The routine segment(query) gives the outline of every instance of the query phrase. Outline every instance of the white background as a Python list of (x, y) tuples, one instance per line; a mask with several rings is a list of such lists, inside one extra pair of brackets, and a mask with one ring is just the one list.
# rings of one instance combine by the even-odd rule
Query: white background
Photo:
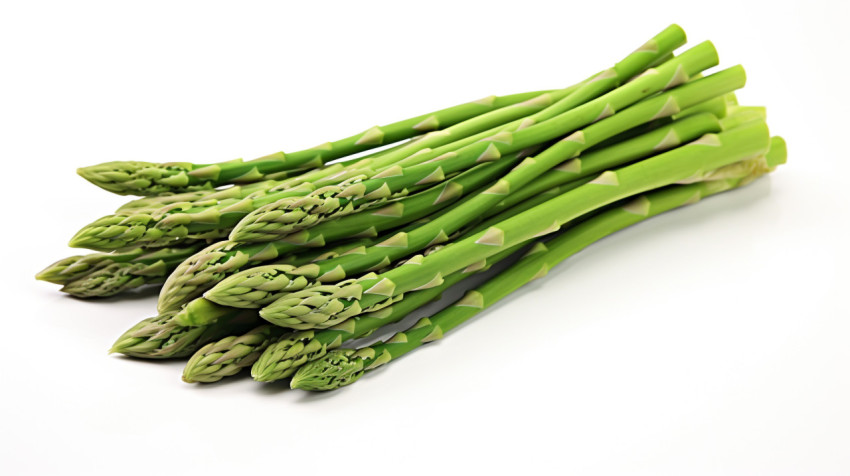
[[(7, 474), (320, 474), (332, 471), (406, 474), (513, 471), (519, 475), (544, 470), (576, 474), (850, 474), (850, 305), (848, 301), (848, 118), (847, 2), (566, 2), (431, 2), (227, 2), (5, 2), (0, 10), (0, 139), (4, 200), (2, 220), (2, 408), (0, 470)], [(446, 338), (392, 364), (339, 393), (316, 395), (287, 390), (285, 384), (261, 385), (244, 376), (207, 387), (181, 383), (182, 362), (148, 363), (107, 355), (106, 350), (123, 330), (154, 311), (155, 293), (104, 302), (76, 301), (31, 278), (41, 267), (72, 252), (64, 244), (78, 228), (124, 201), (92, 187), (74, 174), (75, 167), (111, 160), (216, 161), (302, 148), (416, 114), (485, 96), (568, 85), (608, 66), (673, 21), (683, 25), (693, 43), (714, 40), (724, 66), (744, 63), (750, 83), (738, 96), (743, 103), (768, 106), (771, 129), (789, 140), (789, 164), (750, 187), (659, 217), (596, 244)]]

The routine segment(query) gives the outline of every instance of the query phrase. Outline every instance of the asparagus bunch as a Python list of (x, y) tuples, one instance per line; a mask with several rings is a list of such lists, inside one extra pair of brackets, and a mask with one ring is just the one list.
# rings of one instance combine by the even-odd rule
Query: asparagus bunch
[(396, 333), (386, 340), (358, 349), (351, 348), (332, 350), (323, 356), (300, 367), (291, 379), (290, 387), (314, 391), (328, 391), (354, 383), (366, 373), (376, 369), (427, 343), (443, 338), (449, 332), (532, 280), (544, 277), (551, 268), (600, 239), (622, 229), (664, 212), (697, 202), (705, 197), (742, 186), (785, 161), (784, 145), (781, 138), (775, 137), (772, 152), (766, 160), (751, 161), (743, 167), (728, 168), (715, 171), (714, 176), (722, 178), (685, 185), (673, 185), (630, 199), (621, 205), (579, 223), (549, 241), (538, 240), (528, 253), (517, 263), (466, 294), (450, 306), (431, 317), (423, 317), (407, 330)]
[[(720, 63), (709, 41), (673, 55), (685, 41), (684, 31), (673, 24), (610, 67), (566, 88), (488, 98), (414, 117), (294, 153), (277, 153), (254, 160), (203, 164), (181, 163), (113, 162), (80, 169), (81, 176), (114, 193), (143, 196), (82, 228), (70, 244), (100, 252), (63, 259), (40, 272), (36, 278), (63, 285), (62, 291), (81, 297), (106, 296), (147, 284), (162, 284), (157, 315), (135, 324), (116, 341), (111, 351), (145, 359), (190, 357), (182, 376), (186, 382), (213, 382), (250, 368), (254, 380), (271, 381), (292, 377), (292, 388), (329, 390), (352, 383), (366, 373), (445, 334), (527, 282), (542, 276), (554, 265), (609, 234), (657, 214), (748, 183), (786, 161), (785, 143), (768, 133), (764, 108), (738, 105), (734, 92), (745, 85), (745, 74), (740, 65), (707, 75), (704, 71)], [(474, 275), (523, 254), (518, 261), (454, 303), (403, 332), (392, 334), (387, 330)], [(383, 339), (365, 347), (341, 346), (374, 333)]]

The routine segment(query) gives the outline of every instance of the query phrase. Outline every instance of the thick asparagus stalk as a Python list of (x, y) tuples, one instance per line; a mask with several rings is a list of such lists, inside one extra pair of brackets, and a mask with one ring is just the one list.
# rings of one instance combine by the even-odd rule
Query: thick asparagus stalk
[[(290, 265), (269, 265), (256, 267), (230, 276), (205, 293), (208, 299), (223, 305), (247, 308), (261, 307), (270, 303), (286, 293), (364, 272), (373, 271), (408, 254), (418, 251), (418, 247), (411, 246), (407, 248), (372, 246), (351, 254), (298, 267)], [(670, 124), (608, 148), (589, 153), (541, 176), (537, 180), (509, 195), (500, 202), (487, 210), (482, 210), (482, 218), (488, 218), (519, 203), (526, 203), (528, 207), (547, 197), (542, 193), (571, 179), (576, 187), (582, 183), (575, 180), (593, 176), (611, 167), (625, 163), (677, 145), (682, 141), (690, 141), (706, 133), (720, 131), (718, 120), (709, 114), (699, 114)], [(437, 225), (446, 236), (453, 233), (463, 224), (462, 220), (452, 223), (441, 215), (439, 219), (447, 225)], [(424, 240), (433, 236), (434, 231), (423, 231), (421, 243), (428, 244)], [(417, 229), (407, 229), (400, 231), (408, 238)], [(431, 226), (438, 217), (434, 217), (425, 227)], [(455, 209), (451, 209), (445, 214), (451, 214)]]
[[(347, 281), (334, 285), (323, 285), (292, 293), (261, 310), (261, 317), (275, 324), (299, 329), (328, 327), (376, 306), (381, 306), (387, 299), (409, 290), (428, 287), (440, 282), (446, 274), (538, 235), (552, 232), (565, 222), (623, 198), (685, 179), (703, 170), (715, 169), (764, 152), (768, 145), (767, 127), (762, 123), (751, 123), (740, 128), (715, 134), (709, 134), (687, 145), (617, 170), (603, 173), (595, 180), (464, 240), (421, 259), (417, 266), (405, 266), (385, 272), (374, 278)], [(739, 81), (743, 80), (743, 71), (738, 69)]]
[[(764, 168), (746, 176), (693, 184), (671, 186), (642, 195), (621, 206), (602, 213), (572, 227), (562, 234), (546, 242), (538, 242), (523, 259), (477, 288), (468, 292), (450, 307), (429, 318), (422, 318), (410, 329), (396, 334), (387, 340), (359, 349), (344, 349), (332, 350), (323, 357), (300, 367), (291, 380), (291, 387), (314, 391), (327, 391), (351, 384), (368, 372), (388, 363), (428, 342), (436, 340), (530, 281), (545, 276), (551, 268), (593, 243), (617, 231), (669, 210), (693, 203), (708, 196), (737, 187), (764, 173)], [(780, 161), (784, 163), (784, 146)]]
[[(493, 130), (491, 135), (458, 148), (459, 143), (455, 142), (444, 148), (417, 155), (417, 164), (406, 167), (396, 165), (367, 180), (351, 182), (319, 189), (302, 198), (286, 198), (264, 206), (250, 213), (235, 227), (230, 239), (234, 241), (249, 241), (255, 229), (273, 230), (280, 236), (312, 226), (324, 220), (348, 214), (362, 208), (375, 205), (418, 184), (440, 181), (449, 173), (468, 167), (477, 162), (498, 160), (502, 155), (519, 151), (526, 147), (554, 139), (567, 132), (572, 123), (561, 118), (565, 113), (614, 88), (658, 61), (684, 42), (684, 32), (676, 25), (669, 27), (613, 67), (588, 79), (576, 90), (553, 105), (516, 123)], [(674, 59), (671, 63), (685, 65), (684, 70), (693, 75), (686, 60)], [(604, 117), (608, 112), (604, 108), (596, 118)]]
[(452, 125), (487, 112), (524, 101), (540, 95), (542, 91), (497, 97), (493, 96), (429, 113), (383, 126), (376, 126), (350, 137), (289, 154), (280, 152), (249, 161), (238, 160), (211, 164), (195, 164), (186, 162), (156, 163), (134, 161), (112, 162), (81, 168), (77, 171), (82, 177), (96, 185), (114, 193), (125, 195), (156, 195), (168, 192), (180, 192), (209, 189), (229, 183), (239, 183), (260, 181), (268, 174), (319, 166), (326, 162), (380, 146), (397, 142), (423, 133)]

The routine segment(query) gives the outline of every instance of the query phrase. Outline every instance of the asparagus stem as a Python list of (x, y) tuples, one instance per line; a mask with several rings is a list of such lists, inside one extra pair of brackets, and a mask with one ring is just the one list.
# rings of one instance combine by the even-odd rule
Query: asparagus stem
[(136, 248), (118, 253), (96, 253), (68, 257), (58, 261), (47, 267), (36, 275), (36, 279), (50, 282), (56, 284), (66, 284), (83, 278), (114, 264), (120, 264), (134, 267), (132, 274), (136, 276), (165, 276), (181, 262), (199, 250), (202, 246), (196, 243), (181, 247), (154, 249)]
[(168, 192), (180, 192), (209, 189), (229, 183), (254, 182), (262, 179), (268, 174), (319, 166), (326, 162), (380, 146), (397, 142), (429, 131), (448, 126), (496, 109), (522, 102), (539, 95), (543, 92), (532, 92), (499, 97), (493, 96), (429, 113), (383, 126), (376, 126), (353, 136), (289, 154), (279, 152), (249, 161), (238, 160), (211, 164), (194, 164), (185, 162), (157, 163), (132, 161), (126, 162), (110, 162), (78, 169), (78, 173), (88, 181), (111, 192), (124, 195), (156, 195)]
[(179, 325), (173, 321), (174, 312), (164, 313), (158, 316), (145, 319), (138, 323), (119, 337), (111, 348), (110, 353), (121, 353), (129, 356), (150, 359), (161, 359), (183, 357), (191, 355), (200, 347), (209, 342), (218, 339), (235, 332), (243, 332), (257, 325), (258, 320), (255, 312), (233, 309), (227, 316), (220, 319), (213, 325), (207, 326), (191, 327)]

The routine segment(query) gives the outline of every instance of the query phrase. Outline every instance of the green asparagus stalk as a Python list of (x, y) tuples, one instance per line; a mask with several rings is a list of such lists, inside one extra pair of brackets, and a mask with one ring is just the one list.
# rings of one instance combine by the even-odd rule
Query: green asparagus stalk
[(81, 278), (68, 282), (61, 288), (62, 292), (82, 298), (108, 297), (149, 284), (159, 284), (164, 282), (171, 269), (165, 265), (153, 267), (142, 264), (120, 263), (113, 263), (103, 267), (99, 268)]
[[(252, 241), (254, 230), (261, 229), (267, 233), (274, 232), (278, 236), (314, 226), (324, 220), (345, 215), (366, 207), (375, 206), (398, 193), (404, 193), (413, 186), (442, 181), (446, 175), (468, 167), (479, 162), (497, 160), (505, 154), (517, 152), (527, 147), (554, 139), (567, 132), (571, 122), (563, 120), (562, 116), (572, 109), (611, 90), (668, 54), (684, 42), (684, 33), (678, 26), (672, 25), (613, 67), (588, 79), (575, 91), (559, 100), (556, 104), (524, 119), (493, 130), (493, 134), (459, 148), (457, 142), (424, 154), (417, 154), (417, 163), (406, 167), (399, 165), (389, 168), (367, 180), (359, 180), (321, 188), (304, 197), (288, 197), (263, 206), (248, 214), (234, 229), (229, 238), (234, 241)], [(694, 73), (686, 60), (679, 58), (668, 62), (683, 65), (690, 75)], [(603, 109), (596, 120), (610, 113)], [(684, 57), (698, 56), (685, 53)]]
[(419, 220), (456, 202), (464, 196), (477, 190), (505, 172), (514, 162), (501, 160), (491, 164), (482, 164), (474, 169), (459, 175), (436, 187), (393, 202), (384, 207), (347, 216), (289, 236), (282, 240), (266, 243), (244, 244), (228, 241), (216, 243), (197, 253), (183, 262), (167, 280), (160, 295), (159, 312), (176, 309), (201, 294), (222, 279), (248, 266), (271, 261), (287, 254), (317, 247), (345, 239), (377, 236), (381, 232)]
[(144, 319), (120, 336), (113, 345), (109, 353), (119, 353), (134, 357), (150, 359), (162, 359), (184, 357), (191, 355), (200, 347), (207, 343), (235, 333), (246, 331), (258, 324), (256, 312), (232, 309), (228, 316), (220, 318), (214, 325), (194, 327), (181, 326), (173, 321), (174, 312), (164, 313), (158, 316)]
[[(252, 268), (230, 276), (205, 293), (206, 298), (223, 305), (246, 308), (261, 307), (277, 299), (283, 294), (331, 280), (336, 276), (350, 276), (367, 271), (375, 271), (419, 249), (411, 247), (406, 249), (374, 246), (353, 253), (299, 267), (291, 265), (269, 265)], [(548, 172), (527, 186), (509, 195), (495, 206), (482, 212), (482, 217), (487, 218), (522, 202), (527, 208), (551, 197), (542, 194), (571, 180), (575, 187), (580, 185), (584, 177), (591, 177), (608, 168), (635, 160), (680, 143), (695, 139), (703, 134), (720, 130), (718, 121), (711, 114), (699, 114), (676, 122), (606, 149), (595, 151)], [(439, 227), (446, 234), (455, 233), (457, 225)], [(416, 232), (415, 228), (400, 231), (407, 236)], [(428, 226), (438, 218), (434, 218), (422, 226)], [(431, 236), (434, 232), (425, 232), (425, 236)], [(449, 209), (446, 214), (452, 213), (454, 209)]]
[(195, 164), (186, 162), (156, 163), (135, 161), (121, 162), (111, 162), (79, 169), (78, 173), (88, 181), (111, 192), (124, 195), (156, 195), (169, 192), (181, 192), (210, 189), (227, 184), (259, 181), (269, 174), (320, 166), (326, 162), (387, 144), (391, 144), (433, 130), (446, 127), (479, 115), (539, 96), (543, 92), (531, 92), (499, 97), (494, 96), (425, 114), (383, 126), (376, 126), (350, 137), (289, 154), (280, 152), (249, 161), (238, 160), (211, 164)]
[[(550, 233), (567, 221), (626, 197), (686, 179), (703, 170), (715, 169), (764, 152), (768, 145), (767, 127), (762, 123), (751, 123), (739, 128), (715, 134), (708, 134), (689, 144), (617, 170), (605, 172), (593, 181), (501, 223), (420, 260), (418, 266), (406, 266), (385, 272), (376, 277), (308, 288), (280, 299), (260, 312), (261, 317), (278, 325), (299, 329), (328, 327), (376, 306), (384, 305), (387, 299), (409, 290), (429, 287), (440, 282), (446, 274), (540, 234)], [(743, 70), (738, 67), (713, 75), (722, 78), (731, 74), (732, 85), (743, 83)], [(589, 128), (584, 130), (586, 139), (590, 139)], [(709, 81), (710, 76), (697, 82)]]
[[(355, 382), (366, 373), (390, 362), (428, 342), (436, 340), (527, 283), (546, 275), (551, 268), (595, 242), (617, 231), (664, 212), (696, 202), (705, 197), (740, 186), (765, 172), (762, 168), (746, 176), (692, 184), (671, 186), (642, 195), (621, 206), (602, 213), (578, 224), (545, 243), (541, 241), (520, 261), (477, 288), (468, 292), (457, 302), (430, 318), (422, 318), (410, 329), (397, 333), (387, 340), (359, 349), (344, 349), (332, 350), (322, 357), (300, 367), (291, 380), (291, 387), (314, 391), (332, 390)], [(782, 141), (775, 137), (770, 150), (776, 150), (773, 144)], [(784, 146), (780, 161), (784, 163)]]
[(251, 366), (265, 349), (279, 338), (286, 330), (277, 326), (263, 325), (250, 330), (246, 334), (229, 336), (217, 341), (207, 344), (196, 352), (189, 360), (183, 372), (182, 379), (188, 383), (198, 382), (209, 383), (218, 381), (226, 377), (235, 375), (243, 369)]
[(165, 276), (181, 262), (198, 251), (203, 245), (196, 243), (181, 247), (153, 249), (137, 248), (118, 253), (96, 253), (68, 257), (50, 265), (36, 275), (36, 279), (57, 284), (66, 284), (84, 278), (94, 272), (116, 264), (126, 265), (134, 269), (133, 274), (139, 276)]

